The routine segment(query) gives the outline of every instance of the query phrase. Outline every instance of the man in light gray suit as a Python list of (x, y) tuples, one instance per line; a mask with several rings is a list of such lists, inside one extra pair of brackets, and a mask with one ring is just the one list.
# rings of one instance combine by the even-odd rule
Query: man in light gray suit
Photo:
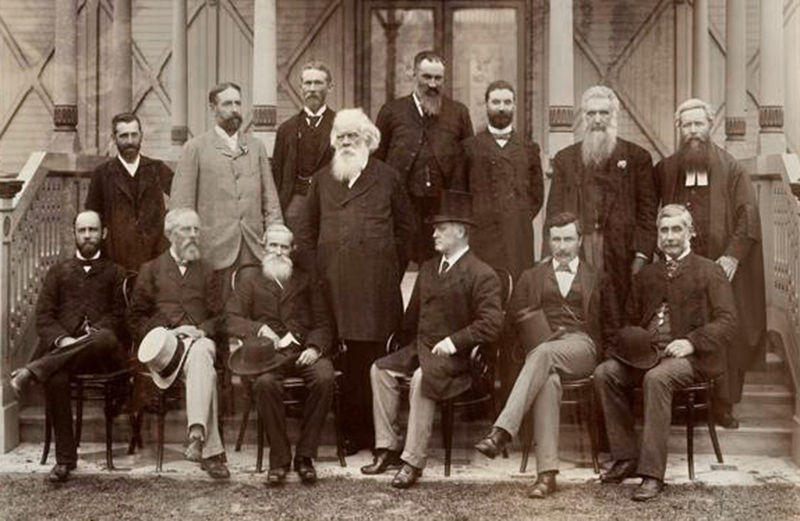
[(265, 147), (261, 141), (239, 132), (242, 121), (241, 108), (241, 87), (228, 81), (216, 86), (209, 93), (209, 107), (215, 116), (215, 127), (185, 143), (173, 181), (170, 204), (171, 209), (184, 207), (196, 210), (205, 226), (202, 237), (204, 258), (224, 281), (239, 264), (258, 262), (263, 256), (263, 235), (268, 225), (283, 222), (278, 196)]

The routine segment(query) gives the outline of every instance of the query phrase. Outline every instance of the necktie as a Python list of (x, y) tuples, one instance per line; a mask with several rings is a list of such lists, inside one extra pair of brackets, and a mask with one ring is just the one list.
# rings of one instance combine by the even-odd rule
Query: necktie
[(441, 268), (439, 274), (442, 275), (446, 273), (450, 266), (451, 265), (445, 259), (442, 263)]
[(318, 124), (322, 117), (323, 116), (306, 116), (307, 124), (308, 122), (309, 127), (314, 128), (316, 128)]
[(673, 278), (680, 265), (678, 261), (667, 257), (666, 264), (666, 270), (668, 278)]
[(561, 272), (572, 273), (572, 271), (568, 263), (566, 263), (560, 262), (556, 268), (555, 271), (557, 272)]

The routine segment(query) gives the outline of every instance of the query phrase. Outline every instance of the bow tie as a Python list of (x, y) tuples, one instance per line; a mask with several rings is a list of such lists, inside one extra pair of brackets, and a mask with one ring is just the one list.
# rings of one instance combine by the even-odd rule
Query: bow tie
[(568, 263), (559, 263), (557, 267), (555, 269), (556, 272), (561, 272), (572, 273), (572, 270)]
[(318, 125), (319, 122), (322, 118), (322, 116), (308, 116), (307, 114), (306, 118), (307, 124), (308, 122), (309, 127), (314, 128)]
[(512, 134), (511, 132), (506, 132), (504, 133), (498, 133), (492, 134), (495, 140), (509, 140)]
[(674, 277), (675, 274), (680, 266), (680, 262), (671, 258), (667, 258), (665, 262), (667, 275), (670, 278)]

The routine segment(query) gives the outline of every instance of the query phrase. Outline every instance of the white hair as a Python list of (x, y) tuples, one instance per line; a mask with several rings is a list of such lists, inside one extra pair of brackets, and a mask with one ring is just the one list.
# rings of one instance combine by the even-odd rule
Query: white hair
[(611, 101), (614, 114), (619, 113), (620, 104), (619, 100), (615, 93), (611, 88), (601, 85), (596, 85), (589, 88), (583, 93), (581, 101), (581, 108), (584, 112), (587, 104), (590, 99), (598, 98), (603, 99), (607, 99)]
[(180, 220), (184, 215), (194, 215), (199, 221), (199, 216), (196, 211), (190, 208), (176, 208), (169, 211), (166, 215), (164, 221), (164, 235), (169, 238), (176, 227), (177, 227)]
[(336, 135), (344, 131), (353, 131), (358, 132), (365, 141), (370, 152), (376, 150), (380, 143), (381, 135), (379, 130), (364, 112), (361, 108), (351, 108), (338, 111), (334, 120), (330, 139), (332, 146), (336, 147)]

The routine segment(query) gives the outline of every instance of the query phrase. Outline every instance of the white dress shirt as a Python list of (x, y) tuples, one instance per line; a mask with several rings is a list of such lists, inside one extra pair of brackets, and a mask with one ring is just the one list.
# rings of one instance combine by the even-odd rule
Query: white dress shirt
[(131, 177), (134, 177), (138, 169), (140, 161), (140, 156), (138, 153), (134, 162), (130, 163), (124, 160), (122, 156), (118, 154), (118, 158), (127, 172), (129, 173)]
[(446, 271), (449, 271), (460, 258), (469, 250), (469, 246), (465, 246), (465, 247), (449, 256), (443, 255), (440, 261), (438, 273), (442, 274), (443, 272), (442, 268), (445, 261), (449, 264)]
[(215, 125), (215, 131), (223, 140), (232, 152), (236, 152), (238, 145), (238, 131), (231, 135), (230, 135), (223, 129), (219, 125)]
[[(508, 138), (513, 129), (513, 124), (510, 124), (506, 127), (502, 129), (498, 129), (494, 127), (490, 124), (487, 124), (487, 129), (494, 138), (498, 145), (502, 148), (508, 143)], [(497, 136), (503, 136), (502, 138)]]
[(566, 297), (570, 289), (576, 275), (579, 264), (579, 257), (577, 256), (568, 263), (571, 272), (562, 271), (558, 271), (559, 262), (553, 257), (552, 263), (553, 269), (554, 269), (560, 292), (562, 297)]

